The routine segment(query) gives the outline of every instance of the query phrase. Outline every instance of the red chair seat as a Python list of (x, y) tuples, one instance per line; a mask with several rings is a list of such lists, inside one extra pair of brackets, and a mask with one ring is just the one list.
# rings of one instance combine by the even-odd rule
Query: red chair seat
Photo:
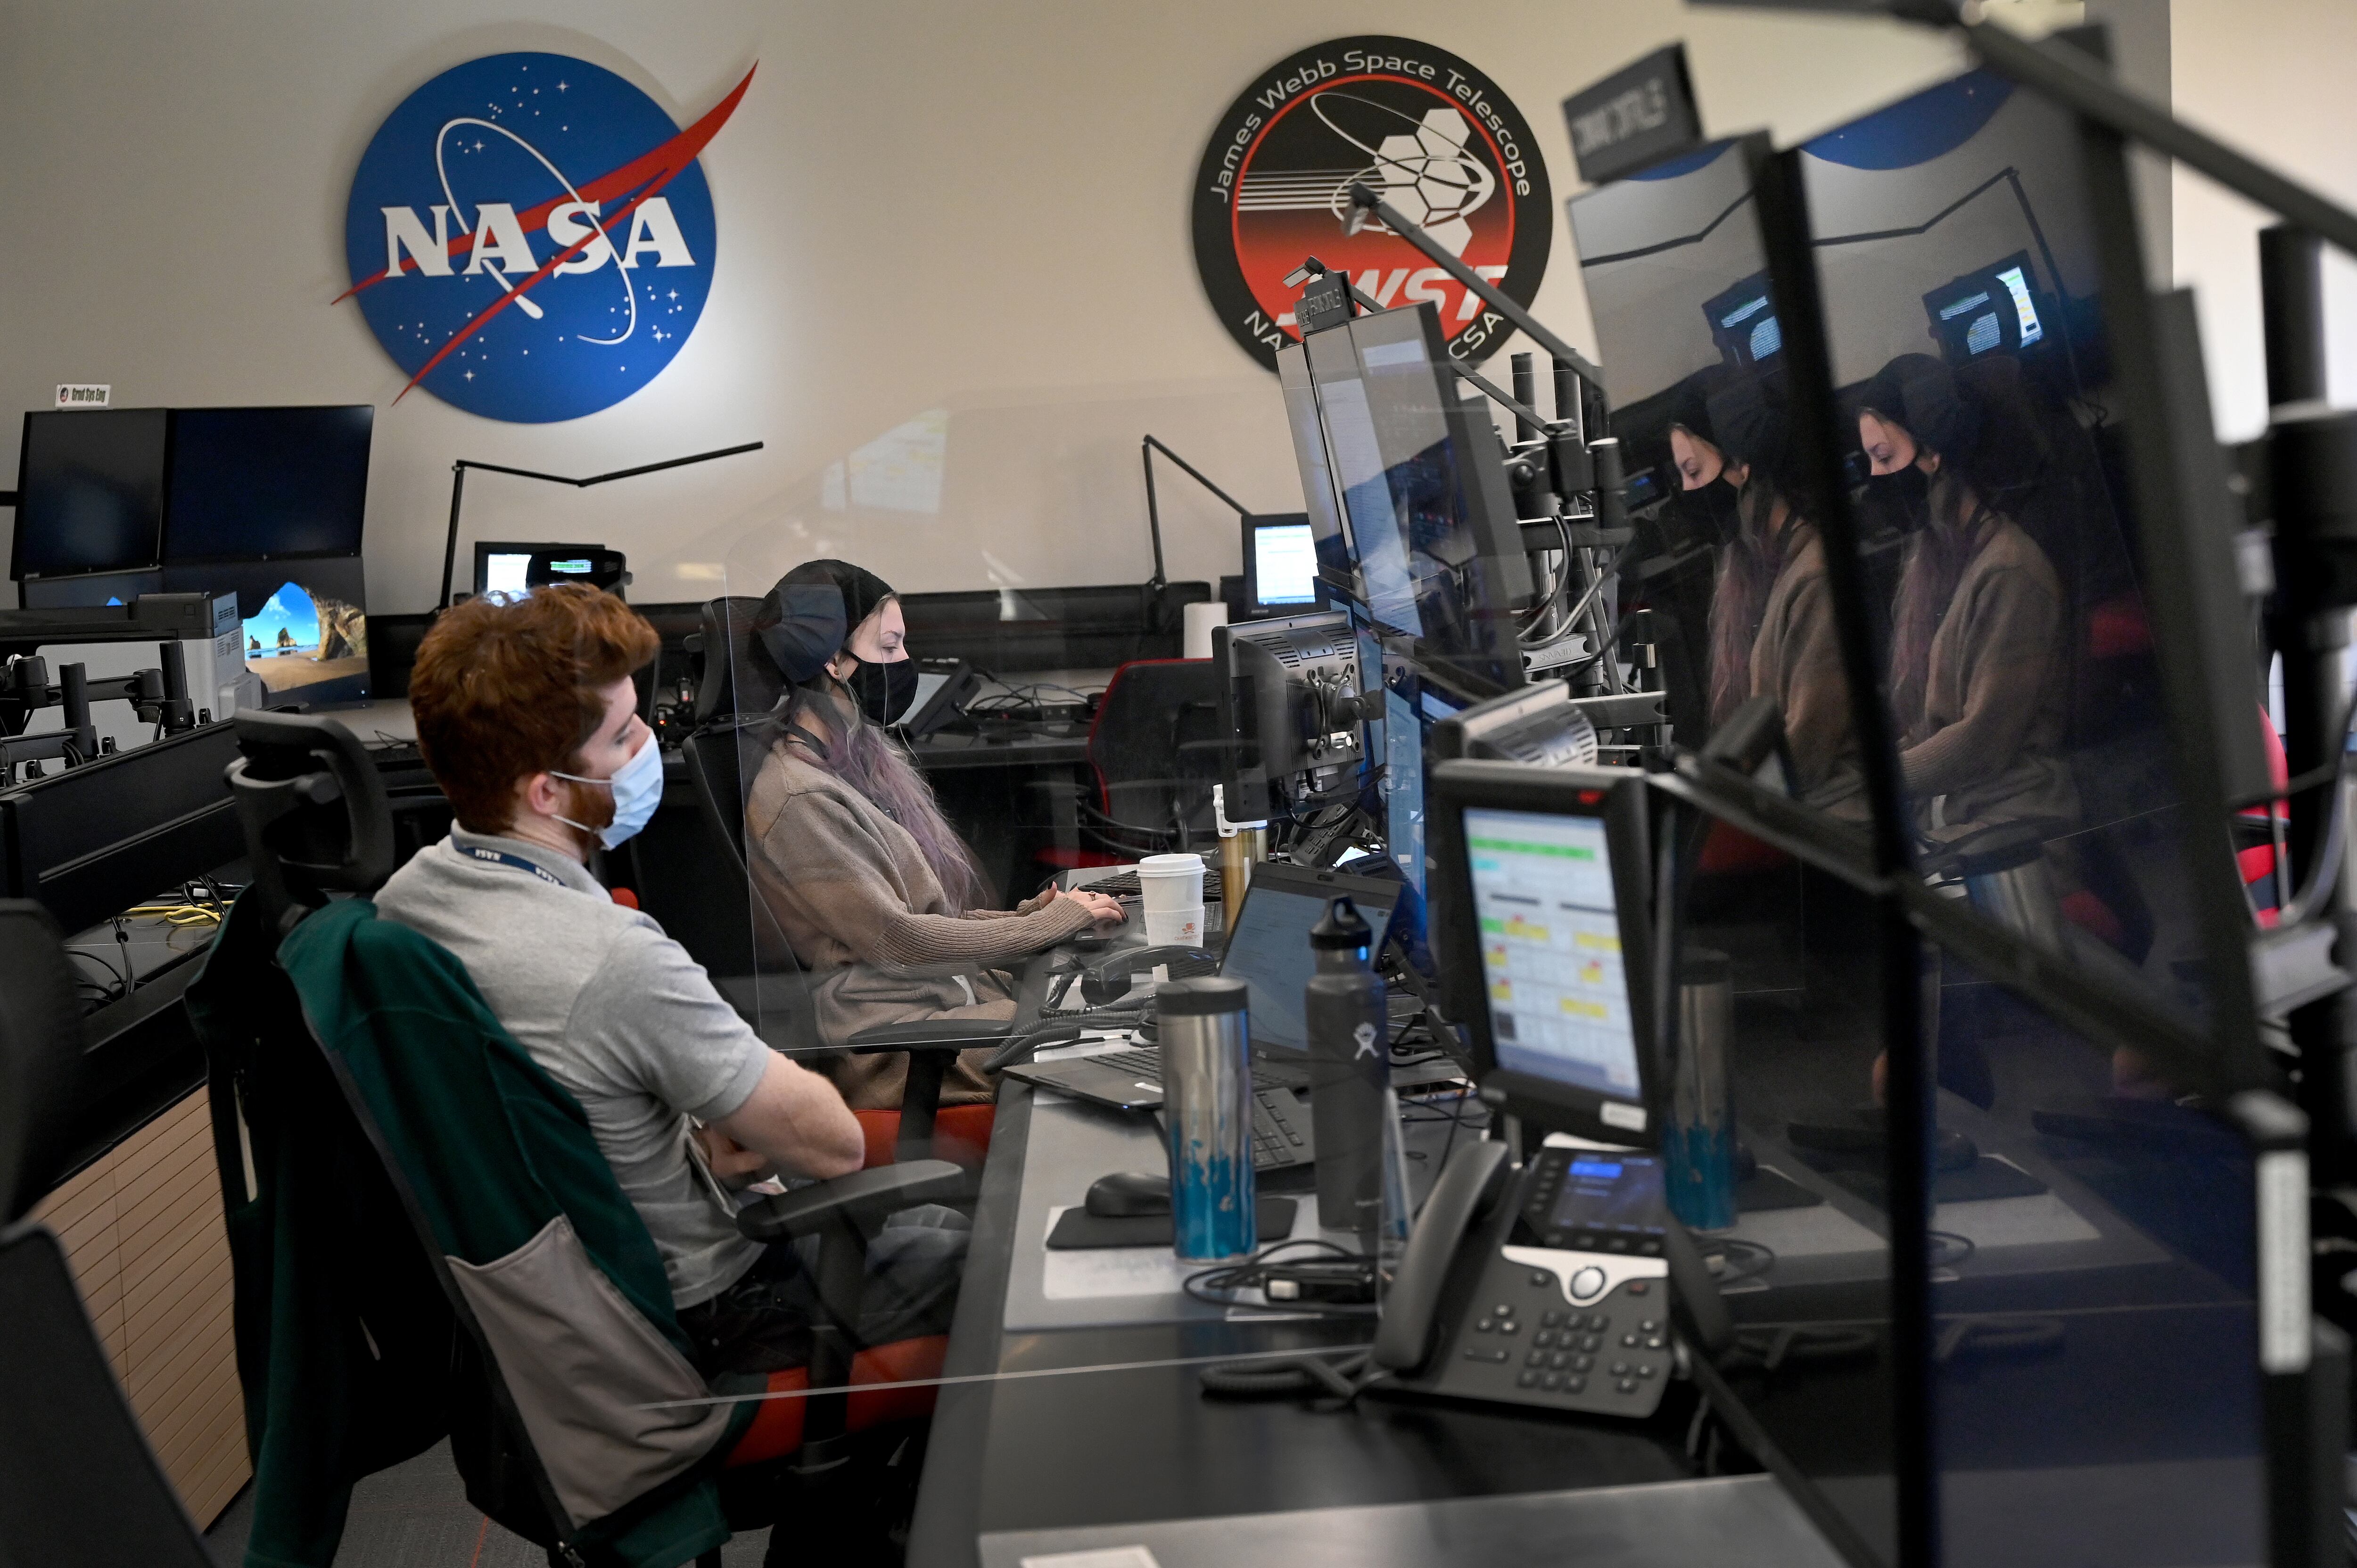
[[(987, 1155), (996, 1106), (981, 1103), (942, 1107), (936, 1113), (933, 1156), (966, 1166), (979, 1166)], [(855, 1112), (865, 1137), (865, 1167), (894, 1164), (900, 1113), (897, 1111), (862, 1110)]]
[[(850, 1384), (892, 1384), (940, 1377), (945, 1360), (947, 1336), (931, 1336), (890, 1343), (858, 1352), (854, 1358)], [(730, 1468), (778, 1459), (794, 1453), (801, 1446), (806, 1399), (791, 1398), (767, 1400), (724, 1464)], [(852, 1433), (931, 1415), (935, 1405), (936, 1388), (888, 1388), (851, 1394), (847, 1402), (847, 1426)], [(802, 1391), (809, 1387), (808, 1369), (797, 1367), (769, 1374), (768, 1391), (774, 1393)]]
[(1774, 870), (1792, 864), (1789, 856), (1775, 847), (1723, 822), (1713, 822), (1707, 829), (1697, 864), (1697, 870), (1704, 875), (1731, 875)]

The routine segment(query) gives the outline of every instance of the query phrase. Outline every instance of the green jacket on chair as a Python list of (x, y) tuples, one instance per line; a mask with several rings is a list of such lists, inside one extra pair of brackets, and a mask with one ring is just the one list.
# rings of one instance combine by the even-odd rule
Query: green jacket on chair
[(257, 911), (234, 908), (188, 1000), (208, 1058), (216, 1144), (235, 1273), (236, 1341), (257, 1488), (248, 1568), (328, 1568), (356, 1479), (450, 1438), (470, 1501), (543, 1545), (563, 1541), (587, 1563), (666, 1568), (717, 1546), (729, 1535), (713, 1475), (758, 1405), (653, 1404), (714, 1393), (691, 1365), (657, 1249), (595, 1144), (580, 1106), (511, 1041), (454, 956), (359, 899), (345, 899), (310, 914), (271, 955)]

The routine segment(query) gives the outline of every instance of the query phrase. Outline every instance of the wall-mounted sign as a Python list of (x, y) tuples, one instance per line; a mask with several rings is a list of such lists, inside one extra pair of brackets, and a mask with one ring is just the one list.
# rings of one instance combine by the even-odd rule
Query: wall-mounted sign
[(1566, 98), (1563, 105), (1580, 177), (1590, 184), (1605, 183), (1702, 145), (1703, 134), (1682, 44), (1672, 44)]
[(646, 93), (613, 72), (568, 56), (513, 52), (479, 59), (444, 72), (413, 91), (383, 122), (360, 161), (346, 216), (349, 291), (377, 339), (410, 379), (446, 402), (485, 417), (531, 424), (573, 419), (612, 406), (644, 387), (675, 358), (702, 316), (716, 256), (713, 199), (696, 158), (740, 102), (753, 73), (684, 130)]
[(1344, 38), (1302, 50), (1265, 72), (1223, 113), (1203, 156), (1192, 201), (1196, 262), (1212, 306), (1239, 343), (1272, 370), (1277, 348), (1298, 338), (1294, 296), (1282, 281), (1310, 255), (1348, 271), (1355, 285), (1387, 306), (1431, 301), (1437, 307), (1454, 355), (1478, 360), (1504, 342), (1512, 328), (1406, 242), (1374, 222), (1346, 237), (1350, 183), (1362, 180), (1513, 299), (1527, 306), (1535, 296), (1549, 254), (1553, 219), (1544, 165), (1530, 124), (1486, 75), (1449, 52), (1401, 38)]

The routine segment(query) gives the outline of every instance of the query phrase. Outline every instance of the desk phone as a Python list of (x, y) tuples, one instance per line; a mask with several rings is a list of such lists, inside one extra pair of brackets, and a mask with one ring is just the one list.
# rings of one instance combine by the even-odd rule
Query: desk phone
[(1727, 1333), (1726, 1310), (1692, 1241), (1667, 1211), (1657, 1155), (1546, 1146), (1517, 1171), (1509, 1165), (1502, 1143), (1465, 1146), (1444, 1170), (1417, 1223), (1386, 1302), (1372, 1356), (1404, 1391), (1637, 1419), (1654, 1413), (1682, 1355), (1673, 1330), (1674, 1275), (1689, 1338), (1716, 1343)]

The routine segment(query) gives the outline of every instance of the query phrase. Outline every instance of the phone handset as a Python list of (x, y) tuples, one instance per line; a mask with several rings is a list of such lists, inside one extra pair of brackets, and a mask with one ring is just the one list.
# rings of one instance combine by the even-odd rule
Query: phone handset
[(1395, 1277), (1386, 1296), (1371, 1359), (1379, 1366), (1395, 1371), (1414, 1371), (1429, 1359), (1434, 1348), (1436, 1310), (1463, 1242), (1475, 1223), (1490, 1212), (1505, 1185), (1508, 1150), (1503, 1143), (1486, 1141), (1463, 1144), (1442, 1170), (1416, 1221)]

